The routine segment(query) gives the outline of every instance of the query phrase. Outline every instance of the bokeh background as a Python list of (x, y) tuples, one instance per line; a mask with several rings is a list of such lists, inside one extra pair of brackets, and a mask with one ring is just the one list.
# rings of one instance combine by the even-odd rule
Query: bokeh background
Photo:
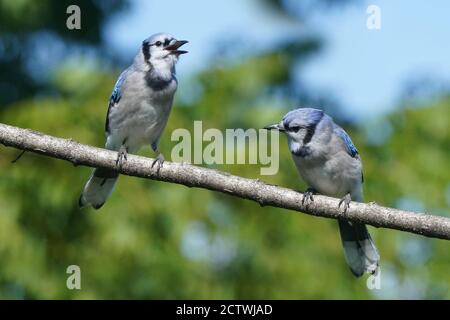
[[(160, 145), (167, 158), (175, 144), (169, 137), (175, 128), (193, 129), (193, 120), (203, 120), (204, 128), (258, 128), (279, 120), (285, 112), (297, 106), (321, 107), (350, 133), (364, 161), (366, 200), (398, 208), (449, 216), (450, 194), (449, 152), (450, 136), (450, 46), (449, 1), (420, 1), (284, 0), (176, 1), (115, 0), (111, 1), (0, 0), (0, 121), (97, 146), (104, 145), (104, 123), (109, 95), (120, 71), (130, 64), (143, 39), (160, 30), (190, 41), (178, 65), (179, 88), (170, 120)], [(0, 299), (104, 299), (108, 298), (261, 299), (319, 299), (450, 298), (450, 243), (392, 230), (369, 228), (381, 253), (381, 290), (368, 291), (365, 278), (356, 281), (345, 264), (335, 221), (259, 205), (221, 194), (171, 184), (122, 176), (113, 195), (100, 211), (77, 209), (77, 199), (91, 169), (28, 153), (15, 164), (10, 164), (19, 152), (0, 145)], [(301, 190), (306, 186), (299, 180), (282, 136), (279, 174), (260, 178), (258, 165), (220, 165), (218, 169)], [(66, 7), (74, 2), (81, 7), (81, 30), (66, 29)], [(66, 289), (66, 267), (73, 264), (81, 266), (81, 290)], [(367, 5), (376, 4), (381, 8), (382, 30), (367, 30)], [(154, 156), (147, 147), (139, 154)]]

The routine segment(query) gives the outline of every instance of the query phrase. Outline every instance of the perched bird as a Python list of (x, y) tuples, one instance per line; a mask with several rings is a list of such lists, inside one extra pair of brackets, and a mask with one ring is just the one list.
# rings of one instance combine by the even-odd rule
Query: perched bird
[[(299, 173), (309, 187), (305, 193), (302, 202), (313, 201), (313, 194), (318, 193), (329, 196), (341, 198), (339, 206), (344, 202), (344, 214), (352, 200), (363, 202), (363, 183), (362, 162), (357, 150), (347, 133), (334, 122), (332, 118), (320, 110), (309, 108), (299, 108), (286, 114), (280, 123), (265, 127), (265, 129), (274, 129), (286, 133), (288, 140), (288, 146)], [(342, 217), (338, 222), (346, 260), (352, 272), (356, 277), (360, 277), (364, 272), (373, 273), (377, 270), (380, 257), (377, 249), (365, 225), (360, 223), (351, 222)]]
[[(158, 165), (158, 171), (165, 159), (158, 149), (160, 136), (167, 123), (177, 85), (175, 66), (180, 55), (188, 52), (178, 49), (188, 41), (178, 40), (168, 34), (158, 33), (143, 41), (141, 48), (136, 56), (132, 65), (122, 72), (116, 83), (109, 101), (105, 127), (106, 135), (106, 149), (118, 151), (117, 165), (121, 166), (123, 161), (127, 159), (127, 153), (135, 153), (144, 145), (149, 144), (158, 155), (154, 163)], [(98, 168), (93, 171), (79, 198), (79, 207), (90, 205), (96, 209), (101, 207), (113, 190), (119, 174), (111, 170)]]

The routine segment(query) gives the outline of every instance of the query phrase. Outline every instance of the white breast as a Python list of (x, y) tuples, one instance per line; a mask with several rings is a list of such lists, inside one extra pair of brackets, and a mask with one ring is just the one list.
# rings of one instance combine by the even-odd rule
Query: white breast
[(336, 197), (342, 197), (349, 193), (351, 194), (353, 199), (358, 200), (362, 197), (361, 172), (361, 166), (359, 160), (350, 157), (350, 156), (342, 154), (331, 158), (313, 159), (306, 159), (293, 155), (296, 166), (300, 174), (309, 187), (316, 189), (321, 194)]
[(146, 85), (144, 80), (141, 76), (140, 78), (130, 79), (133, 86), (127, 86), (123, 93), (118, 105), (113, 108), (110, 113), (110, 124), (111, 132), (108, 138), (108, 143), (114, 149), (118, 149), (125, 138), (126, 144), (132, 152), (136, 151), (143, 145), (148, 144), (157, 143), (163, 130), (165, 127), (172, 107), (173, 97), (177, 87), (175, 79), (165, 89), (158, 91), (154, 91)]

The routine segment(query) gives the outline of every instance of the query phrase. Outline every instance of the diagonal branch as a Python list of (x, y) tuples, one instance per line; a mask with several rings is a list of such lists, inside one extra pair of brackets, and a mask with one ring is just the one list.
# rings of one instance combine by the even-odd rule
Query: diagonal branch
[[(241, 198), (256, 201), (262, 206), (271, 206), (294, 210), (316, 216), (335, 219), (343, 217), (342, 211), (338, 207), (338, 199), (318, 195), (314, 197), (314, 201), (308, 205), (302, 203), (303, 194), (290, 189), (268, 184), (256, 179), (243, 178), (219, 171), (183, 163), (165, 162), (158, 174), (156, 167), (152, 168), (153, 159), (134, 155), (129, 155), (128, 159), (118, 171), (122, 174), (184, 185), (190, 187), (197, 187), (228, 194)], [(81, 144), (73, 140), (54, 137), (36, 131), (0, 124), (0, 143), (15, 148), (69, 161), (76, 165), (116, 169), (117, 152)], [(351, 221), (365, 223), (373, 226), (399, 230), (431, 237), (450, 240), (450, 218), (421, 213), (417, 213), (380, 206), (374, 203), (368, 204), (352, 202), (344, 217)]]

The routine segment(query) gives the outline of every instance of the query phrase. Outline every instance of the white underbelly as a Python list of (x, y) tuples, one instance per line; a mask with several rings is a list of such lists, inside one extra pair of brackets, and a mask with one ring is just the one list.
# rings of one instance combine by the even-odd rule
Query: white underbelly
[[(156, 108), (150, 101), (142, 101), (141, 103), (131, 106), (121, 106), (122, 109), (117, 108), (116, 113), (111, 112), (111, 131), (110, 135), (114, 145), (116, 145), (122, 141), (126, 141), (126, 145), (130, 148), (137, 151), (142, 146), (146, 144), (151, 144), (157, 142), (167, 122), (171, 107), (171, 102), (160, 104)], [(124, 116), (123, 112), (126, 112), (126, 116)]]
[(301, 162), (301, 160), (294, 158), (297, 168), (301, 176), (308, 186), (314, 188), (318, 193), (334, 197), (342, 197), (351, 191), (350, 185), (348, 181), (342, 176), (340, 172), (335, 172), (328, 169), (325, 163), (317, 165), (307, 164)]

